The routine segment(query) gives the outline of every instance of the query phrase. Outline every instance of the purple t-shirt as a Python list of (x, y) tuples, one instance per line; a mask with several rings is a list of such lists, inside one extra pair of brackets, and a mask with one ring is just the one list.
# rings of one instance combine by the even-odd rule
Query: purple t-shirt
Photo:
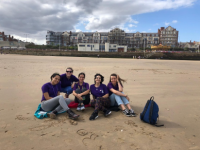
[(99, 87), (95, 87), (95, 86), (93, 83), (90, 87), (91, 94), (95, 97), (95, 98), (105, 96), (103, 95), (108, 94), (108, 90), (105, 84), (100, 84), (100, 86)]
[(72, 85), (73, 81), (74, 82), (80, 81), (73, 75), (72, 74), (69, 80), (66, 76), (66, 74), (62, 74), (61, 77), (60, 82), (61, 80), (61, 87), (64, 88)]
[(119, 88), (117, 83), (115, 86), (110, 82), (109, 82), (107, 86), (109, 92), (109, 96), (113, 93), (109, 90), (113, 88), (114, 89), (118, 91), (119, 91)]
[(41, 101), (46, 100), (44, 96), (44, 93), (48, 92), (49, 96), (52, 97), (52, 98), (57, 96), (58, 92), (60, 92), (61, 88), (61, 83), (59, 82), (58, 84), (54, 85), (53, 85), (49, 82), (45, 84), (44, 84), (41, 89), (42, 89), (42, 94), (43, 92), (42, 99)]
[(83, 83), (81, 86), (79, 83), (78, 83), (74, 85), (73, 90), (75, 91), (78, 87), (81, 91), (84, 86), (88, 91), (89, 87), (89, 84), (84, 82)]

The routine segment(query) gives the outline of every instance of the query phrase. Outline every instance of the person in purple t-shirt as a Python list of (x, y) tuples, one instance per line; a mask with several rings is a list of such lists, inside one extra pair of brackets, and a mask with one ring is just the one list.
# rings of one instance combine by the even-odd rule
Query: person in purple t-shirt
[(61, 86), (60, 85), (60, 76), (58, 73), (54, 73), (51, 77), (51, 82), (49, 82), (43, 85), (42, 88), (42, 93), (43, 93), (41, 102), (41, 106), (42, 110), (47, 111), (45, 112), (51, 111), (51, 113), (48, 113), (48, 116), (53, 119), (55, 119), (57, 114), (62, 111), (66, 111), (68, 114), (69, 118), (74, 119), (76, 119), (80, 116), (76, 114), (68, 107), (69, 102), (70, 104), (70, 99), (68, 98), (64, 99), (64, 98), (60, 93)]
[(91, 94), (93, 95), (93, 100), (91, 102), (91, 106), (95, 108), (94, 112), (92, 114), (89, 119), (90, 120), (96, 120), (94, 119), (98, 118), (98, 113), (99, 111), (103, 111), (105, 117), (111, 114), (111, 111), (107, 108), (110, 107), (110, 103), (109, 94), (107, 88), (105, 84), (102, 84), (103, 80), (104, 82), (104, 78), (101, 74), (97, 74), (94, 76), (94, 80), (95, 84), (92, 84), (90, 87)]
[[(122, 81), (124, 82), (126, 81), (122, 79), (118, 76), (120, 75), (115, 74), (111, 74), (110, 78), (110, 82), (108, 83), (107, 87), (109, 91), (109, 95), (110, 95), (109, 97), (111, 101), (111, 106), (115, 106), (116, 105), (121, 107), (123, 113), (127, 116), (134, 116), (135, 118), (136, 114), (134, 112), (134, 111), (131, 107), (129, 103), (129, 97), (123, 93), (123, 88)], [(129, 109), (128, 111), (126, 108), (126, 107)]]
[(61, 92), (67, 93), (65, 95), (67, 99), (68, 97), (73, 91), (73, 89), (75, 82), (76, 82), (80, 81), (73, 75), (73, 69), (70, 67), (69, 66), (66, 70), (66, 73), (61, 75), (61, 80), (60, 78), (61, 82)]
[(78, 103), (79, 103), (77, 107), (77, 109), (78, 111), (83, 110), (85, 109), (84, 105), (86, 105), (90, 103), (90, 96), (89, 92), (90, 92), (89, 88), (89, 84), (84, 82), (85, 77), (85, 73), (81, 72), (78, 76), (79, 82), (74, 85), (73, 90), (73, 94), (75, 97), (75, 102)]

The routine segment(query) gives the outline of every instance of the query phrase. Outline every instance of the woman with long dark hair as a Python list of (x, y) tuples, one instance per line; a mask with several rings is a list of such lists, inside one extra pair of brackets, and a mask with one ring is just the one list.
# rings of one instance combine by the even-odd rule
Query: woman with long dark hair
[(123, 91), (123, 86), (122, 82), (123, 82), (127, 81), (119, 77), (119, 75), (113, 73), (113, 74), (110, 75), (110, 81), (107, 86), (107, 87), (109, 91), (109, 97), (111, 102), (111, 106), (120, 106), (123, 113), (127, 116), (133, 116), (135, 117), (136, 115), (134, 111), (131, 107), (129, 103), (129, 99), (128, 95), (124, 94)]
[(105, 84), (103, 84), (104, 78), (101, 74), (97, 73), (94, 77), (94, 83), (96, 84), (92, 84), (90, 87), (91, 94), (93, 95), (93, 100), (91, 102), (91, 106), (95, 108), (94, 112), (92, 114), (89, 119), (90, 120), (96, 120), (94, 119), (98, 118), (98, 113), (99, 111), (103, 111), (105, 117), (111, 114), (111, 112), (108, 108), (110, 107), (110, 103), (109, 94), (107, 88)]
[(48, 113), (48, 116), (53, 119), (55, 119), (57, 114), (61, 111), (66, 111), (68, 114), (69, 118), (74, 119), (76, 119), (80, 116), (76, 114), (68, 107), (69, 102), (70, 104), (70, 99), (68, 98), (65, 99), (62, 95), (60, 95), (61, 86), (60, 83), (60, 76), (58, 73), (54, 73), (50, 78), (51, 78), (51, 81), (47, 83), (45, 83), (42, 87), (42, 94), (43, 92), (41, 103), (41, 107), (44, 111), (48, 112), (51, 111), (51, 113)]
[(89, 88), (89, 84), (85, 82), (84, 81), (85, 77), (85, 73), (81, 72), (82, 73), (79, 73), (78, 77), (79, 81), (77, 84), (76, 82), (73, 88), (73, 94), (75, 97), (75, 102), (78, 103), (79, 103), (77, 107), (77, 109), (78, 111), (83, 110), (85, 109), (84, 105), (86, 105), (90, 103), (90, 96), (89, 92), (90, 92)]

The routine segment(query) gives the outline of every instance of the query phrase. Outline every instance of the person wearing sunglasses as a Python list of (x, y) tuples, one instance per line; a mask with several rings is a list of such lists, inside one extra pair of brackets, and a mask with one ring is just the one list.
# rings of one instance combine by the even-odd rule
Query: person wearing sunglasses
[(103, 111), (105, 117), (111, 114), (111, 112), (108, 108), (110, 107), (110, 102), (108, 90), (105, 84), (102, 84), (104, 80), (104, 78), (101, 74), (97, 73), (94, 77), (94, 83), (96, 84), (92, 84), (90, 87), (91, 94), (93, 95), (93, 100), (91, 102), (91, 106), (95, 108), (94, 112), (92, 114), (89, 119), (90, 120), (94, 120), (98, 118), (98, 113), (99, 111)]
[(84, 110), (85, 110), (85, 106), (83, 105), (86, 105), (90, 103), (90, 96), (89, 92), (90, 92), (89, 88), (89, 84), (85, 82), (84, 81), (85, 77), (85, 73), (81, 72), (82, 73), (79, 73), (78, 77), (79, 81), (77, 84), (76, 82), (73, 88), (73, 94), (75, 97), (75, 103), (78, 103), (77, 110), (77, 111)]
[[(124, 94), (123, 91), (123, 87), (122, 82), (125, 82), (126, 80), (120, 78), (119, 75), (113, 73), (113, 74), (110, 75), (110, 80), (107, 86), (107, 87), (109, 91), (109, 95), (110, 95), (109, 97), (111, 101), (111, 106), (120, 106), (122, 111), (125, 115), (129, 117), (131, 116), (136, 117), (136, 115), (134, 111), (131, 107), (129, 101), (130, 100), (128, 96), (129, 95)], [(127, 107), (128, 109), (125, 108)]]
[(62, 74), (61, 77), (60, 82), (61, 80), (61, 92), (66, 93), (65, 95), (67, 99), (69, 96), (73, 91), (73, 89), (75, 82), (76, 82), (80, 81), (73, 75), (73, 69), (70, 67), (69, 66), (66, 70), (66, 73)]
[(50, 78), (51, 78), (51, 81), (47, 83), (44, 84), (41, 89), (42, 89), (42, 93), (43, 93), (41, 102), (41, 106), (42, 110), (47, 112), (51, 111), (51, 112), (47, 114), (51, 119), (55, 119), (58, 113), (65, 111), (68, 113), (69, 118), (74, 119), (76, 119), (80, 116), (76, 114), (68, 107), (69, 102), (70, 104), (70, 100), (69, 98), (65, 98), (61, 95), (60, 94), (61, 85), (60, 84), (60, 76), (58, 73), (54, 73)]

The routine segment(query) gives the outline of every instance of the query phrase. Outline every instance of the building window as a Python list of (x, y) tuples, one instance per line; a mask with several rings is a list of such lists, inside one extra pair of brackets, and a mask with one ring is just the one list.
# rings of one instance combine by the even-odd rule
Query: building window
[(85, 45), (79, 45), (79, 47), (85, 47)]
[(87, 45), (87, 47), (90, 47), (90, 45)]

